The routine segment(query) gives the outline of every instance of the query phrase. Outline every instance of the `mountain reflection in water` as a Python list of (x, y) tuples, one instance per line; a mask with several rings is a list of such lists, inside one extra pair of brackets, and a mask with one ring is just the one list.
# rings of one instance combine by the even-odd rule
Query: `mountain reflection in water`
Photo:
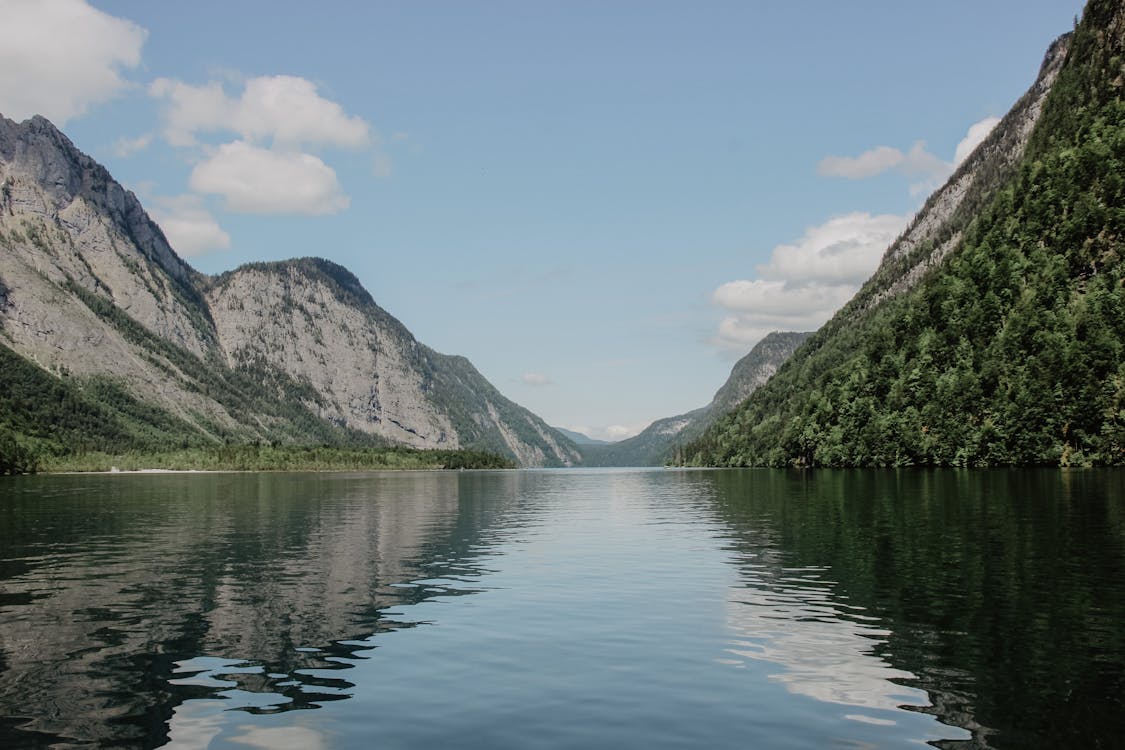
[[(259, 711), (308, 708), (350, 695), (343, 661), (370, 647), (361, 640), (381, 631), (416, 624), (395, 619), (391, 607), (469, 591), (458, 580), (481, 572), (466, 556), (477, 545), (477, 530), (504, 509), (505, 491), (514, 497), (520, 476), (506, 473), (489, 479), (489, 508), (460, 502), (460, 488), (475, 479), (448, 473), (389, 474), (381, 475), (248, 474), (24, 478), (5, 494), (0, 537), (4, 540), (2, 602), (25, 605), (1, 610), (0, 712), (9, 716), (0, 727), (0, 746), (11, 747), (55, 737), (105, 744), (127, 740), (150, 746), (159, 744), (174, 707), (189, 699), (218, 694), (223, 707)], [(18, 734), (6, 728), (27, 717)]]
[(853, 471), (573, 471), (376, 474), (257, 474), (31, 477), (2, 480), (0, 496), (0, 747), (80, 746), (317, 748), (367, 746), (376, 735), (384, 747), (684, 747), (894, 747), (921, 741), (948, 748), (1108, 747), (1125, 732), (1125, 474), (1118, 472)]

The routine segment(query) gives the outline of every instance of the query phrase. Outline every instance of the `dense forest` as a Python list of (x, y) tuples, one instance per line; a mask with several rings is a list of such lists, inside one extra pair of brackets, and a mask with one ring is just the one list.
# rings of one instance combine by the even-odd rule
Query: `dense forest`
[(685, 464), (730, 466), (1045, 465), (1125, 465), (1125, 276), (1120, 259), (1125, 228), (1125, 126), (1123, 25), (1118, 2), (1092, 0), (1072, 37), (1067, 58), (1017, 168), (969, 225), (957, 250), (910, 291), (889, 299), (847, 321), (833, 321), (831, 335), (815, 335), (772, 380), (685, 450)]
[[(212, 435), (155, 406), (139, 402), (124, 387), (107, 377), (55, 377), (0, 343), (0, 475), (31, 473), (41, 470), (62, 471), (106, 471), (112, 469), (317, 470), (514, 468), (512, 460), (481, 450), (421, 450), (392, 445), (359, 431), (338, 429), (331, 433), (322, 421), (305, 420), (324, 431), (325, 442), (310, 446), (274, 441), (264, 445), (247, 443), (216, 428)], [(285, 408), (283, 400), (273, 408)]]

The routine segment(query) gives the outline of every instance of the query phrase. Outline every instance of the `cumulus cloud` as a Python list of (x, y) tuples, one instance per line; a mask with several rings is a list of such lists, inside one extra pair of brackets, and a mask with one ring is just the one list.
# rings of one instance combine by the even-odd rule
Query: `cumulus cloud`
[(814, 330), (852, 297), (862, 283), (876, 268), (884, 251), (905, 227), (908, 217), (857, 212), (832, 218), (820, 225), (808, 228), (798, 241), (774, 247), (769, 263), (757, 268), (758, 278), (737, 280), (720, 285), (711, 295), (711, 301), (729, 313), (720, 324), (712, 343), (733, 352), (744, 353), (769, 332), (779, 330)]
[(163, 114), (165, 138), (175, 146), (195, 145), (198, 134), (210, 132), (234, 132), (243, 140), (288, 149), (310, 146), (366, 147), (371, 141), (371, 127), (360, 117), (347, 115), (339, 104), (321, 96), (312, 81), (294, 76), (279, 75), (250, 78), (237, 98), (228, 96), (221, 82), (214, 81), (201, 85), (194, 85), (167, 78), (156, 79), (148, 89), (152, 96), (165, 101)]
[(893, 170), (916, 180), (909, 187), (910, 195), (915, 196), (930, 192), (940, 186), (988, 135), (1001, 119), (997, 117), (987, 117), (971, 125), (965, 137), (957, 144), (952, 161), (946, 161), (927, 150), (925, 141), (916, 141), (908, 152), (884, 145), (873, 148), (855, 157), (828, 156), (821, 160), (817, 168), (819, 175), (855, 179), (863, 179), (873, 177)]
[(778, 245), (772, 252), (770, 263), (758, 269), (760, 274), (767, 279), (798, 280), (808, 283), (814, 282), (858, 284), (870, 276), (887, 246), (904, 229), (905, 217), (890, 214), (874, 215), (864, 212), (856, 212), (832, 218), (820, 225), (806, 229), (804, 235), (795, 243)]
[(521, 375), (521, 380), (524, 384), (534, 386), (544, 386), (553, 385), (553, 382), (550, 377), (542, 373), (532, 372), (526, 372)]
[(819, 164), (817, 170), (820, 175), (856, 179), (870, 178), (891, 170), (895, 170), (912, 177), (920, 176), (928, 178), (934, 178), (948, 175), (951, 170), (951, 165), (928, 151), (924, 141), (916, 141), (907, 153), (889, 146), (879, 146), (854, 157), (827, 156)]
[(196, 133), (223, 130), (233, 119), (234, 102), (228, 98), (221, 83), (217, 81), (198, 86), (187, 84), (170, 78), (158, 78), (149, 85), (149, 92), (152, 97), (167, 100), (163, 113), (165, 139), (174, 146), (191, 146), (196, 144)]
[(306, 153), (273, 151), (241, 141), (221, 145), (205, 160), (194, 167), (189, 180), (190, 187), (196, 192), (223, 196), (227, 209), (238, 212), (268, 214), (290, 213), (316, 215), (336, 213), (349, 206), (349, 198), (343, 194), (334, 171), (318, 157)]
[(292, 76), (255, 77), (248, 81), (235, 112), (235, 128), (243, 137), (272, 139), (276, 145), (295, 147), (300, 144), (331, 145), (352, 148), (362, 148), (369, 144), (370, 128), (362, 118), (347, 115), (339, 104), (323, 98), (319, 95), (314, 84), (306, 79)]
[[(367, 148), (378, 141), (366, 120), (346, 113), (341, 105), (320, 95), (314, 82), (295, 76), (260, 76), (246, 80), (237, 96), (230, 96), (221, 80), (198, 85), (161, 77), (148, 86), (150, 95), (163, 101), (163, 138), (176, 147), (196, 148), (203, 157), (189, 176), (192, 191), (223, 196), (226, 210), (249, 213), (325, 215), (338, 212), (348, 207), (350, 199), (343, 193), (335, 171), (312, 151), (322, 147)], [(376, 177), (390, 176), (392, 167), (388, 155), (376, 152), (373, 171)], [(203, 134), (236, 134), (237, 140), (214, 147), (199, 141)]]
[(129, 85), (121, 71), (139, 66), (147, 31), (129, 21), (112, 16), (92, 7), (84, 0), (0, 0), (0, 112), (18, 121), (39, 113), (61, 126), (72, 118), (82, 115), (92, 106), (114, 97)]
[(899, 149), (886, 146), (880, 146), (862, 153), (857, 157), (847, 157), (829, 156), (822, 159), (818, 166), (818, 173), (824, 176), (842, 177), (856, 179), (872, 177), (894, 168), (903, 162), (905, 155)]
[(163, 231), (173, 249), (183, 257), (198, 256), (216, 250), (229, 248), (231, 243), (230, 237), (205, 207), (200, 196), (187, 194), (174, 197), (158, 197), (153, 199), (151, 213)]
[(987, 117), (970, 126), (965, 137), (956, 145), (954, 160), (954, 165), (959, 166), (987, 137), (1000, 121), (1000, 117)]

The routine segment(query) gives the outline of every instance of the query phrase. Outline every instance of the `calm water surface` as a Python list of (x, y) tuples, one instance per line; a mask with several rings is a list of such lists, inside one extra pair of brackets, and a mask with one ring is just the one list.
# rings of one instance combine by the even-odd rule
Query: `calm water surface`
[(380, 474), (254, 474), (67, 476), (0, 479), (0, 747), (345, 748), (891, 748), (933, 745), (950, 748), (1121, 747), (1125, 733), (1125, 473), (1112, 471), (865, 472), (571, 470), (567, 471)]

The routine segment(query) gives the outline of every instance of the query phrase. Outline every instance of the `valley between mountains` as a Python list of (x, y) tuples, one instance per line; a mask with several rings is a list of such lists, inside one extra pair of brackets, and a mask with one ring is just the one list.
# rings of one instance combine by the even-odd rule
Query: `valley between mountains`
[(1052, 43), (1031, 86), (981, 145), (928, 200), (859, 293), (816, 333), (771, 333), (741, 360), (708, 406), (656, 421), (635, 438), (602, 445), (556, 428), (504, 396), (465, 357), (431, 350), (377, 303), (350, 270), (318, 257), (250, 264), (212, 277), (198, 272), (179, 256), (136, 197), (46, 119), (0, 120), (0, 467), (11, 474), (79, 455), (308, 447), (361, 451), (469, 451), (502, 458), (504, 465), (551, 467), (678, 464), (734, 466), (1079, 465), (1125, 463), (1125, 278), (1120, 259), (1125, 215), (1125, 3), (1093, 0), (1075, 30)]

